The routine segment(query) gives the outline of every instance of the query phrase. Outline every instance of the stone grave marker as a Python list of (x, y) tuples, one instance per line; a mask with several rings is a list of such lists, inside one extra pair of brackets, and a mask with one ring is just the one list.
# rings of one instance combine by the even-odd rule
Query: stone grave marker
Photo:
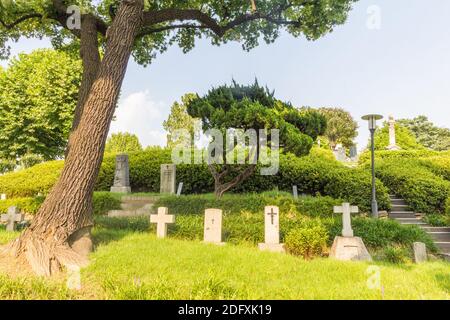
[(296, 185), (294, 185), (293, 188), (293, 195), (294, 199), (298, 199), (298, 189)]
[(24, 215), (20, 214), (20, 211), (17, 207), (14, 206), (9, 208), (7, 214), (5, 214), (1, 215), (0, 220), (2, 222), (7, 222), (6, 231), (10, 232), (15, 231), (16, 222), (22, 222), (23, 220), (23, 216)]
[(167, 225), (175, 223), (175, 216), (173, 215), (169, 215), (168, 212), (168, 208), (164, 207), (160, 207), (159, 209), (158, 207), (158, 214), (150, 216), (150, 222), (152, 223), (156, 223), (157, 225), (157, 237), (160, 238), (165, 238), (167, 235)]
[(218, 209), (205, 209), (204, 232), (204, 242), (208, 243), (221, 244), (225, 244), (222, 241), (222, 210)]
[(279, 219), (279, 208), (276, 206), (266, 206), (265, 209), (265, 242), (259, 244), (259, 249), (264, 250), (276, 252), (285, 252), (284, 244), (280, 244)]
[(183, 182), (180, 182), (178, 186), (177, 193), (175, 194), (179, 197), (180, 196), (182, 192), (183, 186), (184, 185)]
[(129, 176), (129, 164), (128, 155), (124, 154), (116, 155), (116, 162), (115, 171), (114, 184), (109, 191), (116, 193), (130, 193), (131, 191)]
[(420, 263), (425, 262), (428, 260), (426, 246), (424, 243), (420, 242), (414, 242), (413, 244), (414, 258), (414, 262), (416, 263)]
[(7, 195), (5, 194), (1, 194), (0, 196), (0, 200), (6, 200), (7, 199)]
[(160, 179), (160, 193), (165, 194), (175, 194), (176, 186), (176, 165), (172, 164), (162, 164), (161, 166)]
[(343, 217), (343, 223), (342, 236), (335, 237), (330, 253), (330, 257), (334, 258), (338, 260), (349, 261), (371, 261), (372, 259), (364, 244), (362, 239), (359, 237), (354, 237), (353, 231), (351, 225), (351, 213), (355, 213), (359, 212), (358, 207), (352, 206), (348, 203), (343, 203), (342, 206), (338, 206), (334, 207), (334, 213), (342, 213)]

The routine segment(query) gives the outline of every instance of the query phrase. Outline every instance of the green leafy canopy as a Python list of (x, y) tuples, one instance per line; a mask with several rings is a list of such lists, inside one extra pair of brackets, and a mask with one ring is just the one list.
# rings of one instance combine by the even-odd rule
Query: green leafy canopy
[[(185, 53), (194, 47), (196, 38), (205, 37), (211, 39), (212, 44), (217, 45), (231, 41), (238, 41), (246, 51), (257, 46), (262, 38), (267, 43), (272, 43), (284, 29), (296, 38), (303, 34), (308, 40), (314, 40), (332, 31), (335, 26), (344, 23), (353, 2), (358, 0), (255, 0), (256, 10), (253, 10), (250, 0), (145, 0), (145, 9), (144, 23), (136, 40), (133, 54), (136, 61), (144, 65), (150, 63), (157, 53), (166, 51), (171, 44), (178, 44)], [(20, 36), (29, 37), (49, 37), (54, 46), (60, 48), (70, 44), (78, 43), (79, 33), (75, 30), (69, 30), (65, 24), (69, 17), (63, 9), (71, 5), (79, 6), (82, 14), (95, 17), (102, 44), (104, 44), (107, 29), (114, 19), (115, 13), (121, 1), (117, 0), (90, 1), (82, 0), (0, 0), (0, 56), (7, 57), (10, 51), (6, 44), (8, 40), (17, 41)], [(161, 19), (162, 13), (167, 18)]]

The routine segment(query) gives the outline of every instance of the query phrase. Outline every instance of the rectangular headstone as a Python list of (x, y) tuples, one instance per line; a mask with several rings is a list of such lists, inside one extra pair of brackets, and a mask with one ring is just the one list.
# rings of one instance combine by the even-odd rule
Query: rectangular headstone
[(428, 258), (427, 255), (426, 245), (424, 243), (420, 242), (415, 242), (413, 243), (414, 259), (415, 263), (419, 263), (426, 262)]
[(296, 185), (294, 185), (293, 188), (293, 195), (294, 199), (298, 199), (298, 189)]
[(279, 252), (284, 252), (284, 245), (280, 244), (279, 219), (279, 208), (276, 206), (266, 206), (264, 215), (265, 219), (265, 242), (258, 245), (261, 250), (265, 250)]
[(6, 194), (1, 194), (0, 196), (0, 200), (6, 200), (7, 198)]
[(219, 244), (222, 244), (222, 210), (218, 209), (205, 209), (204, 232), (204, 242)]
[(111, 192), (118, 193), (130, 193), (131, 191), (129, 175), (129, 166), (128, 155), (124, 154), (116, 155), (116, 162), (115, 171), (114, 184), (111, 188)]
[(162, 164), (161, 166), (160, 181), (160, 193), (165, 194), (175, 194), (176, 188), (176, 165), (172, 164)]
[(178, 186), (177, 193), (176, 195), (179, 196), (181, 195), (183, 187), (183, 182), (180, 182)]

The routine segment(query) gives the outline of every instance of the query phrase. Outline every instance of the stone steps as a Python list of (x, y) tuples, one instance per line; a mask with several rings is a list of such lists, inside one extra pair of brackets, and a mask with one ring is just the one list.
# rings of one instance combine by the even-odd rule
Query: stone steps
[(450, 262), (450, 227), (433, 227), (423, 222), (422, 217), (411, 210), (405, 200), (395, 196), (390, 196), (392, 203), (392, 210), (389, 214), (389, 218), (393, 219), (404, 225), (417, 225), (430, 235), (439, 250), (442, 257)]
[(160, 198), (157, 196), (123, 196), (121, 199), (121, 210), (112, 210), (108, 212), (108, 217), (127, 217), (148, 216), (154, 212), (154, 203)]

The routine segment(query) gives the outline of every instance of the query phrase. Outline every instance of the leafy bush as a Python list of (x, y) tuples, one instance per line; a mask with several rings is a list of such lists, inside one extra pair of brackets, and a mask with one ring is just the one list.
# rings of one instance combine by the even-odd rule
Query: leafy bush
[(44, 195), (48, 193), (55, 183), (61, 173), (64, 162), (62, 161), (51, 161), (36, 165), (28, 169), (10, 173), (0, 176), (0, 193), (5, 193), (8, 198), (19, 197), (33, 197), (40, 193)]
[[(269, 176), (260, 176), (259, 171), (238, 187), (232, 191), (236, 193), (262, 192), (272, 190), (276, 188), (290, 192), (293, 185), (297, 185), (299, 192), (311, 195), (329, 196), (349, 202), (360, 207), (361, 211), (366, 211), (370, 210), (371, 188), (371, 177), (368, 170), (352, 169), (346, 167), (330, 157), (328, 152), (314, 151), (312, 155), (299, 158), (291, 154), (280, 156), (280, 169), (277, 175)], [(37, 165), (27, 170), (8, 174), (0, 177), (0, 193), (7, 193), (9, 197), (26, 197), (33, 196), (40, 192), (44, 195), (48, 193), (58, 177), (63, 166), (63, 162), (49, 162)], [(133, 192), (159, 192), (160, 176), (160, 165), (166, 163), (171, 163), (171, 151), (167, 149), (155, 148), (148, 148), (144, 152), (129, 153), (130, 169), (130, 181)], [(214, 182), (209, 170), (205, 164), (194, 165), (184, 164), (177, 166), (177, 182), (184, 182), (183, 193), (207, 193), (214, 191)], [(106, 155), (100, 170), (95, 190), (102, 191), (109, 191), (114, 179), (115, 155)], [(387, 189), (377, 180), (378, 196), (380, 209), (390, 209), (390, 204)]]
[(399, 264), (407, 263), (410, 259), (410, 253), (405, 247), (399, 246), (394, 246), (390, 245), (383, 249), (383, 260), (387, 261), (392, 263)]
[(442, 154), (443, 155), (436, 156), (420, 159), (420, 164), (426, 167), (435, 174), (449, 181), (450, 181), (450, 156)]
[(395, 194), (404, 198), (411, 208), (420, 213), (443, 213), (445, 210), (445, 204), (450, 192), (450, 182), (443, 179), (422, 166), (417, 160), (411, 159), (403, 159), (402, 161), (392, 160), (384, 160), (377, 166), (377, 175), (390, 190)]
[(117, 210), (121, 208), (120, 203), (121, 205), (121, 201), (112, 195), (108, 192), (95, 192), (93, 198), (93, 214), (97, 215), (101, 215), (106, 213), (111, 210)]
[[(382, 160), (391, 160), (412, 159), (425, 158), (434, 156), (444, 154), (439, 152), (425, 149), (427, 150), (400, 150), (396, 151), (382, 150), (377, 150), (375, 153), (376, 159), (377, 161)], [(371, 156), (371, 152), (368, 150), (360, 155), (359, 160), (360, 165), (370, 164)]]
[(445, 227), (450, 226), (450, 217), (449, 215), (433, 214), (431, 215), (427, 215), (424, 217), (424, 221), (428, 224), (432, 226), (439, 227)]
[(447, 197), (446, 204), (446, 213), (449, 217), (450, 215), (450, 196), (448, 199)]
[[(16, 198), (0, 201), (0, 213), (6, 213), (9, 207), (14, 206), (20, 208), (22, 212), (33, 215), (37, 213), (40, 207), (44, 201), (45, 197), (40, 196), (36, 197)], [(111, 210), (120, 209), (120, 200), (113, 195), (109, 193), (105, 192), (95, 192), (93, 199), (93, 213), (97, 215), (101, 215), (106, 213)]]
[(176, 215), (199, 214), (203, 214), (206, 208), (215, 208), (222, 209), (225, 214), (236, 214), (245, 213), (260, 214), (264, 211), (264, 207), (270, 205), (278, 206), (283, 213), (291, 215), (300, 215), (328, 217), (332, 215), (333, 211), (333, 206), (341, 204), (342, 201), (327, 197), (313, 197), (307, 196), (294, 199), (292, 195), (282, 192), (266, 192), (268, 193), (239, 195), (233, 194), (225, 194), (222, 198), (218, 199), (212, 194), (204, 195), (194, 195), (177, 197), (173, 196), (162, 197), (155, 203), (155, 207), (168, 207), (170, 212)]
[(326, 249), (328, 240), (328, 233), (324, 226), (320, 224), (314, 225), (316, 226), (299, 227), (293, 229), (286, 235), (285, 240), (285, 247), (287, 251), (291, 254), (295, 255), (302, 256), (306, 259), (309, 259), (315, 256), (319, 256), (323, 254)]
[(16, 162), (12, 160), (10, 160), (0, 159), (0, 174), (2, 174), (13, 171), (14, 170), (16, 166)]
[(7, 212), (9, 207), (14, 206), (18, 207), (22, 212), (29, 214), (34, 214), (38, 211), (44, 200), (44, 197), (38, 197), (30, 198), (32, 197), (28, 198), (17, 198), (0, 201), (0, 214), (8, 213)]

